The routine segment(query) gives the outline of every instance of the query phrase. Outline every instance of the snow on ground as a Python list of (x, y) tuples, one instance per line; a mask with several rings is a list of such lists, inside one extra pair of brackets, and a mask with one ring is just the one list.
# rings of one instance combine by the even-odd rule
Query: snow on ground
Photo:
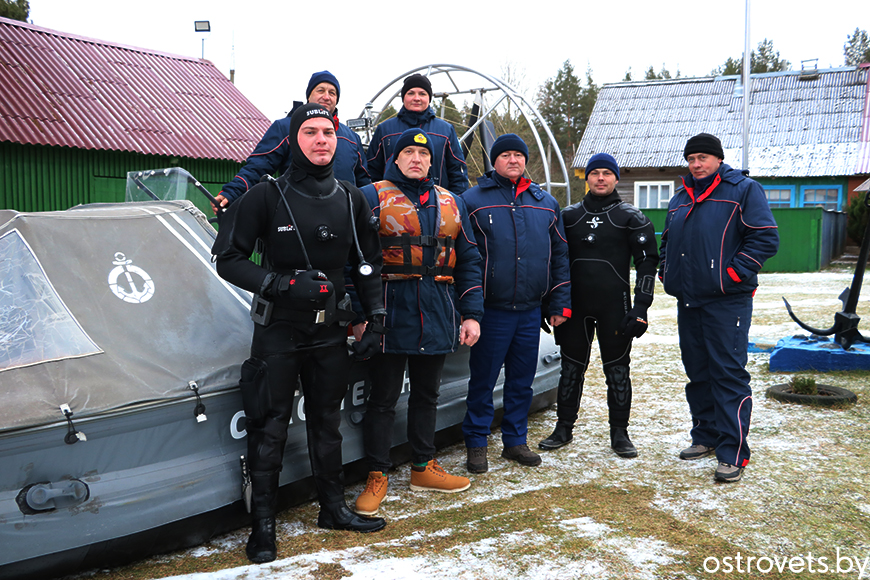
[[(293, 554), (281, 548), (296, 537), (334, 537), (314, 526), (311, 504), (283, 512), (279, 532), (279, 560), (266, 565), (234, 567), (214, 572), (165, 577), (175, 580), (298, 580), (318, 577), (319, 565), (339, 566), (345, 579), (411, 580), (440, 577), (468, 580), (513, 578), (530, 580), (600, 578), (651, 579), (662, 577), (696, 578), (709, 576), (685, 564), (686, 549), (670, 544), (666, 534), (640, 532), (609, 517), (578, 503), (543, 505), (528, 500), (537, 494), (575, 488), (650, 490), (650, 499), (644, 510), (697, 527), (698, 532), (744, 551), (762, 555), (794, 556), (810, 551), (820, 555), (838, 548), (854, 557), (870, 557), (870, 486), (865, 473), (870, 454), (868, 389), (863, 376), (852, 378), (847, 374), (818, 378), (859, 392), (859, 404), (843, 409), (809, 408), (775, 402), (763, 396), (766, 387), (788, 380), (788, 374), (770, 374), (767, 353), (751, 353), (748, 367), (753, 376), (754, 404), (750, 440), (754, 456), (742, 482), (730, 485), (713, 483), (714, 458), (680, 462), (677, 452), (689, 443), (689, 417), (683, 391), (685, 382), (676, 334), (676, 305), (657, 286), (657, 298), (650, 312), (650, 331), (635, 344), (632, 354), (633, 412), (630, 433), (640, 455), (636, 460), (618, 459), (609, 448), (605, 386), (597, 357), (590, 365), (574, 442), (558, 451), (543, 453), (543, 464), (537, 469), (523, 468), (498, 457), (501, 447), (498, 430), (489, 439), (490, 472), (472, 477), (473, 485), (466, 493), (434, 496), (409, 491), (409, 466), (400, 466), (390, 474), (390, 490), (380, 510), (390, 523), (420, 522), (420, 529), (401, 537), (361, 538), (358, 545)], [(750, 339), (769, 342), (804, 331), (788, 318), (781, 296), (788, 298), (799, 317), (811, 325), (828, 328), (841, 305), (836, 296), (851, 283), (852, 272), (761, 275)], [(439, 551), (418, 548), (502, 521), (507, 510), (517, 517), (532, 515), (553, 525), (508, 530), (457, 543)], [(204, 560), (216, 553), (242, 553), (248, 530), (243, 529), (191, 550), (152, 559), (156, 563), (177, 559)], [(554, 407), (530, 416), (530, 447), (549, 434), (556, 419)], [(439, 460), (449, 472), (464, 475), (465, 447), (456, 445), (439, 452)], [(442, 525), (430, 523), (434, 516), (491, 506), (484, 516), (454, 519)], [(347, 487), (350, 502), (362, 489), (362, 482)], [(870, 288), (857, 307), (860, 316), (870, 300)]]

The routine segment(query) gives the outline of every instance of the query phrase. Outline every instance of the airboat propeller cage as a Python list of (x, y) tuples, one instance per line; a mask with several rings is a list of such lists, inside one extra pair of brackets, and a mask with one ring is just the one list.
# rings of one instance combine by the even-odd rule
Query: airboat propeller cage
[[(474, 95), (480, 99), (482, 111), (472, 124), (459, 138), (461, 144), (470, 144), (475, 130), (486, 124), (491, 113), (506, 101), (519, 111), (531, 131), (541, 160), (545, 177), (542, 184), (549, 192), (554, 188), (565, 188), (567, 204), (571, 205), (571, 195), (568, 171), (558, 145), (546, 122), (532, 102), (505, 81), (467, 67), (448, 64), (430, 64), (410, 70), (396, 77), (375, 94), (360, 114), (360, 118), (373, 118), (373, 122), (365, 129), (364, 143), (368, 146), (371, 139), (372, 128), (381, 121), (380, 115), (400, 94), (402, 83), (406, 77), (416, 73), (427, 75), (433, 83), (433, 101), (438, 98), (442, 99), (455, 95)], [(548, 157), (556, 157), (562, 174), (562, 181), (554, 181), (547, 161)], [(492, 143), (489, 139), (481, 138), (487, 158)], [(486, 93), (494, 93), (496, 97), (493, 103), (486, 102)], [(448, 90), (435, 90), (445, 84), (443, 78), (452, 88)], [(390, 95), (385, 101), (380, 99), (383, 95)], [(379, 108), (375, 103), (380, 102)], [(542, 140), (541, 129), (544, 133)]]

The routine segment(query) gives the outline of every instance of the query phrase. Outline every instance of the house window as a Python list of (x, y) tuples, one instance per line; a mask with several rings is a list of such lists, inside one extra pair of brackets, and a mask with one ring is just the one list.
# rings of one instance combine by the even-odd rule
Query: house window
[(800, 207), (821, 207), (825, 209), (837, 211), (841, 210), (841, 204), (842, 186), (817, 186), (811, 185), (801, 187)]
[(769, 187), (765, 186), (764, 188), (766, 197), (771, 208), (785, 208), (794, 207), (793, 198), (794, 190), (794, 186), (789, 186)]
[(674, 192), (674, 183), (670, 181), (657, 181), (653, 182), (635, 182), (635, 206), (641, 209), (658, 208), (668, 208), (668, 203)]

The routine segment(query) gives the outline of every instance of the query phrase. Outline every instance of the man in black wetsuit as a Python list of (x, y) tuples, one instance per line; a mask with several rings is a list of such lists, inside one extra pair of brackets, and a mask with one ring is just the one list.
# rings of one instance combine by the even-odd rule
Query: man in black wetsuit
[[(336, 142), (335, 129), (330, 112), (318, 104), (305, 104), (293, 114), (290, 127), (291, 166), (281, 178), (256, 185), (224, 215), (214, 249), (219, 274), (228, 281), (255, 294), (252, 314), (255, 324), (250, 357), (242, 366), (241, 386), (247, 423), (248, 463), (251, 477), (253, 529), (246, 548), (247, 557), (256, 564), (276, 559), (275, 516), (279, 478), (296, 383), (303, 363), (315, 380), (303, 382), (309, 457), (321, 508), (317, 525), (323, 528), (369, 532), (385, 527), (384, 519), (358, 517), (345, 504), (341, 450), (340, 407), (347, 390), (351, 362), (347, 351), (347, 322), (355, 316), (346, 308), (343, 269), (349, 263), (363, 310), (370, 324), (354, 349), (360, 357), (370, 356), (379, 348), (384, 316), (380, 270), (382, 259), (378, 234), (369, 224), (370, 207), (358, 189), (334, 179), (332, 165)], [(262, 267), (248, 259), (260, 239), (265, 249)]]
[[(647, 309), (652, 304), (658, 256), (654, 228), (649, 219), (631, 204), (623, 202), (615, 189), (620, 174), (616, 160), (610, 155), (601, 153), (591, 157), (584, 172), (590, 190), (582, 202), (565, 208), (562, 212), (571, 266), (572, 318), (554, 329), (556, 340), (561, 348), (561, 370), (557, 403), (557, 422), (554, 433), (539, 443), (540, 449), (551, 450), (564, 446), (572, 440), (572, 430), (578, 414), (585, 372), (588, 364), (593, 337), (596, 332), (607, 386), (611, 447), (620, 457), (636, 457), (638, 452), (627, 435), (632, 395), (629, 367), (632, 338), (638, 338), (647, 330)], [(630, 269), (632, 257), (637, 271), (633, 307), (630, 295)]]

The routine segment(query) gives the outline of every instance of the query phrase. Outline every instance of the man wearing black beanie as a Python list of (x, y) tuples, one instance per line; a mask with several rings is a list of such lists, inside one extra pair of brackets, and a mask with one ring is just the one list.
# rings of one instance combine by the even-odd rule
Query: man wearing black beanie
[(396, 117), (385, 120), (377, 126), (368, 147), (368, 156), (367, 167), (372, 180), (376, 182), (385, 179), (385, 174), (394, 154), (397, 139), (408, 129), (418, 128), (428, 134), (432, 142), (433, 152), (431, 171), (434, 184), (443, 187), (453, 193), (460, 194), (468, 189), (467, 166), (455, 130), (451, 124), (436, 117), (434, 110), (430, 106), (433, 96), (432, 86), (428, 77), (420, 74), (413, 74), (406, 78), (401, 89), (402, 106)]
[[(542, 320), (545, 316), (553, 326), (559, 326), (572, 316), (568, 255), (558, 200), (524, 175), (530, 150), (517, 134), (504, 134), (495, 141), (490, 151), (493, 170), (480, 177), (476, 185), (462, 196), (469, 209), (470, 221), (484, 265), (483, 272), (484, 310), (480, 340), (472, 347), (469, 362), (470, 372), (466, 402), (467, 409), (462, 428), (467, 451), (466, 469), (473, 474), (488, 471), (488, 438), (494, 417), (493, 391), (500, 371), (504, 366), (503, 415), (501, 424), (502, 458), (530, 467), (541, 465), (542, 458), (528, 447), (528, 415), (531, 404)], [(549, 312), (544, 312), (543, 301), (548, 302)]]
[[(573, 439), (572, 432), (579, 410), (585, 375), (590, 358), (593, 335), (597, 338), (607, 389), (611, 449), (621, 457), (636, 457), (638, 452), (627, 434), (633, 396), (629, 369), (632, 340), (641, 337), (647, 330), (647, 310), (652, 303), (658, 259), (654, 227), (648, 218), (634, 206), (622, 200), (616, 189), (621, 172), (613, 156), (601, 152), (590, 158), (584, 171), (589, 191), (581, 202), (565, 208), (562, 213), (571, 264), (572, 318), (553, 330), (561, 351), (561, 370), (557, 402), (557, 423), (552, 434), (538, 444), (541, 449), (550, 450), (562, 447)], [(630, 276), (632, 258), (636, 271), (633, 302), (631, 297)]]
[(751, 377), (746, 370), (748, 338), (752, 312), (752, 298), (758, 286), (758, 273), (766, 260), (776, 254), (779, 242), (777, 229), (762, 186), (723, 162), (725, 152), (719, 139), (705, 132), (689, 138), (683, 151), (691, 175), (683, 177), (683, 185), (671, 200), (661, 240), (659, 276), (667, 293), (677, 298), (679, 335), (683, 364), (689, 381), (685, 390), (692, 418), (692, 445), (680, 452), (680, 459), (695, 460), (715, 453), (719, 463), (713, 477), (720, 482), (739, 482), (751, 456), (747, 441), (752, 405)]
[[(363, 532), (377, 531), (386, 525), (383, 519), (363, 518), (350, 511), (345, 502), (340, 428), (340, 410), (348, 384), (351, 363), (347, 352), (347, 324), (355, 315), (346, 307), (344, 265), (350, 264), (355, 288), (370, 324), (367, 334), (356, 345), (365, 343), (368, 357), (375, 352), (383, 332), (384, 307), (380, 275), (382, 260), (378, 236), (368, 225), (369, 205), (358, 188), (337, 182), (332, 172), (336, 137), (331, 112), (317, 104), (305, 104), (290, 117), (288, 146), (293, 153), (290, 168), (278, 179), (258, 183), (225, 213), (213, 250), (219, 276), (255, 295), (254, 328), (250, 357), (242, 366), (240, 385), (246, 418), (247, 464), (250, 469), (252, 530), (245, 552), (252, 563), (270, 562), (277, 557), (275, 520), (279, 478), (292, 410), (298, 404), (293, 393), (303, 367), (312, 373), (313, 380), (302, 380), (310, 464), (320, 505), (318, 527)], [(260, 241), (264, 245), (262, 266), (248, 259)], [(361, 266), (364, 259), (372, 266), (369, 276)]]

